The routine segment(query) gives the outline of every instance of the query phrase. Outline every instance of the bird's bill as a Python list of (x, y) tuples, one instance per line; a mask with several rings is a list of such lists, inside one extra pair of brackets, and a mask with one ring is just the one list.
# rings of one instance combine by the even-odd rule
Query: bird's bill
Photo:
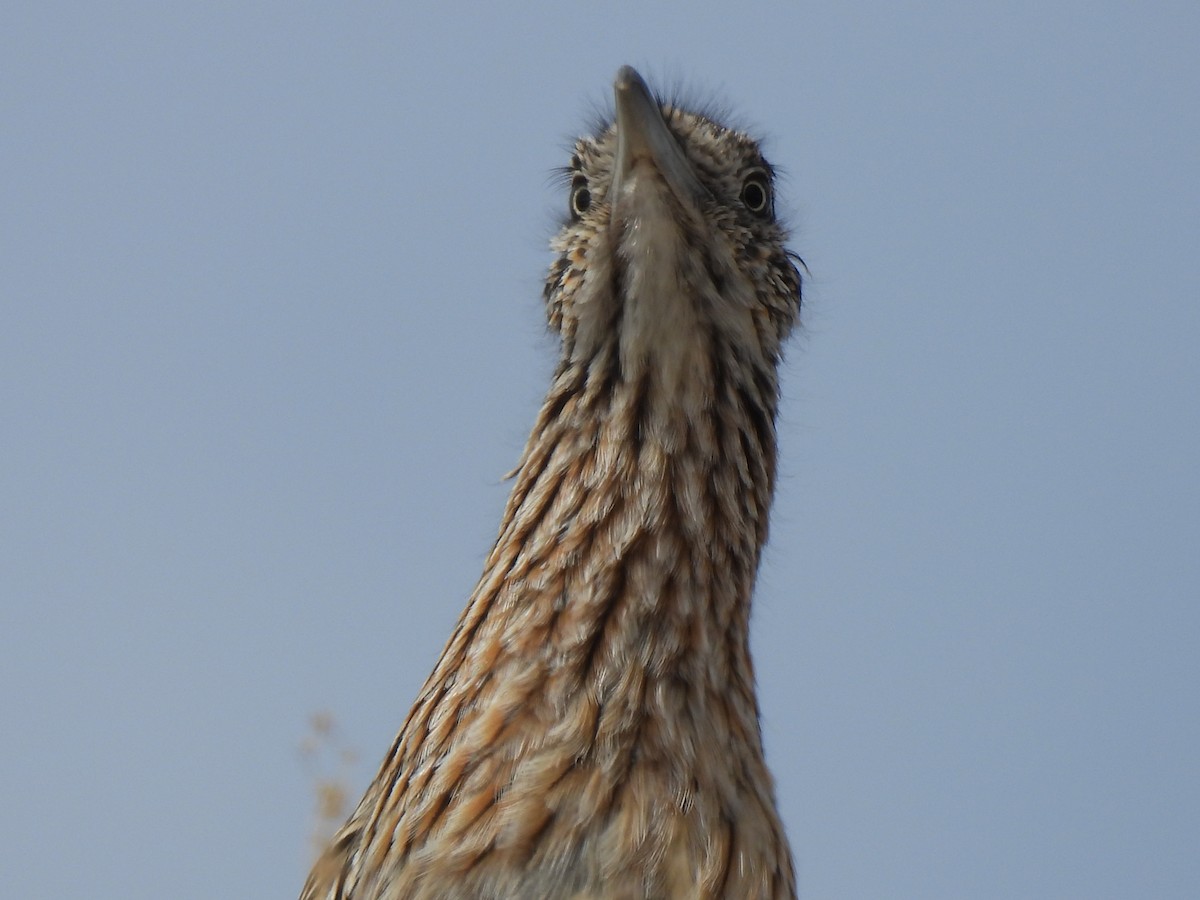
[(614, 84), (617, 132), (617, 155), (611, 190), (611, 201), (615, 207), (635, 181), (635, 172), (639, 165), (648, 164), (662, 176), (678, 199), (690, 206), (707, 193), (693, 170), (690, 162), (664, 121), (661, 110), (638, 72), (630, 66), (624, 66), (619, 71)]

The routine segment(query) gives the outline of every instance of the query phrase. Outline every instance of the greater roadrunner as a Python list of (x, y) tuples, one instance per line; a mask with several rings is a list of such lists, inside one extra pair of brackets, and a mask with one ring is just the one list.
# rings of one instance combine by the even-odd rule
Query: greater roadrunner
[(748, 635), (751, 594), (768, 523), (776, 460), (777, 371), (782, 343), (799, 315), (801, 279), (774, 212), (773, 171), (751, 138), (708, 117), (656, 101), (637, 72), (624, 66), (615, 78), (615, 121), (596, 136), (579, 139), (569, 166), (569, 218), (551, 245), (557, 253), (544, 292), (550, 326), (561, 335), (561, 360), (518, 467), (496, 543), (464, 612), (371, 787), (312, 871), (301, 897), (370, 900), (621, 898), (794, 898), (793, 865), (763, 753)]

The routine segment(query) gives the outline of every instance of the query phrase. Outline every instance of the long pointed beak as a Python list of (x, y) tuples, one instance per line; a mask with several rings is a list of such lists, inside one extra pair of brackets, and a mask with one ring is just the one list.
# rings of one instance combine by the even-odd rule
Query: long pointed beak
[(634, 181), (633, 174), (639, 164), (648, 163), (663, 177), (679, 200), (691, 205), (709, 193), (697, 177), (688, 159), (664, 121), (659, 107), (639, 73), (630, 66), (624, 66), (618, 71), (614, 84), (617, 132), (617, 156), (610, 193), (613, 206), (620, 203), (623, 191), (627, 191)]

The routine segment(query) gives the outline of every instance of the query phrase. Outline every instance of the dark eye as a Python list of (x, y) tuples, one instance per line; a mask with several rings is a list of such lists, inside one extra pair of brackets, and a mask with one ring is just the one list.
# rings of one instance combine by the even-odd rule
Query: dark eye
[(761, 215), (769, 212), (771, 208), (771, 191), (769, 179), (766, 172), (760, 169), (756, 169), (748, 174), (744, 180), (740, 196), (741, 201), (750, 212)]
[(572, 181), (572, 186), (570, 204), (572, 214), (577, 217), (580, 216), (589, 209), (591, 202), (591, 196), (586, 179), (582, 176), (578, 176)]

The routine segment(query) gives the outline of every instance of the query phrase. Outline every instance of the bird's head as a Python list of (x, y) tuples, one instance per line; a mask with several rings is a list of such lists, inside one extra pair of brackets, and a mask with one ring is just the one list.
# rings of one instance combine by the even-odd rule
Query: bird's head
[(569, 185), (569, 217), (551, 245), (558, 254), (547, 279), (545, 298), (551, 326), (563, 336), (564, 365), (584, 364), (603, 356), (619, 367), (622, 381), (648, 374), (670, 395), (687, 385), (709, 393), (715, 356), (774, 369), (782, 344), (798, 317), (802, 289), (796, 256), (784, 248), (788, 233), (775, 216), (774, 171), (753, 139), (706, 116), (656, 100), (636, 70), (626, 66), (619, 71), (614, 85), (615, 117), (599, 134), (578, 139), (566, 174)]

